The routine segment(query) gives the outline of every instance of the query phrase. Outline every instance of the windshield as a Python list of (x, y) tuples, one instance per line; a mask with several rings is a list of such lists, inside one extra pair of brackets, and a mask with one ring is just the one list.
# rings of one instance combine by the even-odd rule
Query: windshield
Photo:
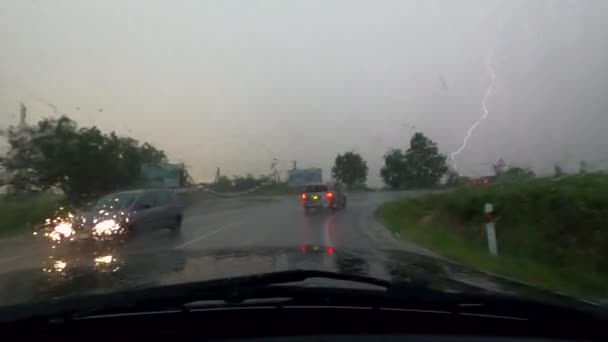
[(117, 193), (115, 194), (111, 194), (103, 197), (96, 202), (93, 209), (125, 209), (132, 205), (138, 196), (138, 194), (134, 193)]
[(608, 82), (608, 1), (526, 0), (410, 0), (358, 1), (344, 0), (122, 1), (4, 1), (0, 7), (2, 51), (0, 61), (0, 306), (90, 294), (290, 270), (318, 270), (373, 277), (392, 282), (409, 281), (449, 292), (463, 284), (478, 290), (524, 298), (560, 294), (600, 305), (608, 303)]

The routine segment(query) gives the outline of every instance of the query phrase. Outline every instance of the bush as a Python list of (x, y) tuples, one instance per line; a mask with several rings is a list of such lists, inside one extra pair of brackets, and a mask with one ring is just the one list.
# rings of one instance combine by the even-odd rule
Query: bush
[[(410, 198), (386, 204), (379, 208), (377, 215), (391, 228), (441, 254), (468, 265), (523, 280), (544, 287), (576, 295), (605, 298), (608, 279), (608, 173), (585, 173), (558, 178), (510, 178), (484, 186), (474, 187), (461, 187), (451, 191), (414, 198)], [(483, 205), (491, 202), (495, 208), (496, 230), (500, 254), (498, 258), (488, 257), (485, 235)]]
[(58, 209), (58, 207), (64, 204), (64, 197), (49, 192), (43, 192), (42, 193), (15, 195), (5, 195), (0, 197), (0, 236), (7, 236), (26, 232), (35, 225), (41, 223)]
[[(608, 278), (608, 173), (586, 173), (558, 178), (539, 178), (517, 177), (479, 187), (461, 187), (454, 190), (413, 199), (404, 199), (389, 206), (382, 206), (381, 217), (395, 217), (410, 216), (408, 224), (396, 220), (392, 227), (400, 227), (405, 235), (408, 230), (433, 231), (433, 227), (437, 228), (436, 234), (450, 234), (478, 247), (481, 252), (486, 251), (484, 226), (485, 218), (483, 207), (485, 203), (492, 203), (495, 209), (496, 225), (501, 261), (511, 257), (545, 265), (549, 273), (554, 272), (570, 282), (571, 289), (579, 285), (577, 279), (598, 277), (602, 279)], [(587, 289), (605, 284), (596, 279), (585, 285)], [(432, 217), (432, 222), (420, 220), (422, 217)], [(518, 272), (514, 266), (514, 273)]]

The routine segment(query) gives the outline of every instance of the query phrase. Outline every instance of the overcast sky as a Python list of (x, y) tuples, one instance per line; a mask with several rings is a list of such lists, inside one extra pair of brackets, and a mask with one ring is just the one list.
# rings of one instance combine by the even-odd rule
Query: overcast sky
[(272, 158), (280, 158), (279, 169), (286, 170), (294, 158), (300, 167), (322, 166), (327, 176), (336, 154), (350, 149), (361, 153), (370, 167), (369, 184), (378, 185), (382, 156), (390, 147), (407, 148), (411, 134), (417, 129), (438, 143), (441, 152), (448, 155), (460, 148), (467, 130), (482, 116), (481, 102), (490, 82), (489, 66), (495, 70), (496, 79), (487, 103), (489, 114), (476, 128), (464, 149), (456, 158), (459, 171), (470, 176), (489, 174), (489, 164), (501, 157), (509, 163), (549, 173), (556, 162), (573, 171), (584, 158), (592, 165), (608, 166), (608, 127), (608, 1), (477, 0), (463, 1), (310, 1), (197, 1), (108, 1), (60, 1), (0, 0), (0, 129), (18, 121), (19, 101), (30, 107), (29, 123), (54, 114), (53, 105), (82, 125), (92, 125), (149, 142), (166, 151), (171, 161), (188, 163), (196, 180), (211, 180), (218, 165), (227, 174), (268, 172)]

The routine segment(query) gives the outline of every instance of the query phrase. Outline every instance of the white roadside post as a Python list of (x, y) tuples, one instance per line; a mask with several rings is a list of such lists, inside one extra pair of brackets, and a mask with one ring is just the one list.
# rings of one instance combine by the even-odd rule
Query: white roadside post
[(484, 211), (486, 215), (487, 219), (486, 228), (486, 232), (488, 244), (489, 251), (491, 255), (496, 256), (498, 255), (498, 251), (497, 244), (495, 228), (494, 223), (493, 209), (493, 205), (487, 202), (484, 206)]

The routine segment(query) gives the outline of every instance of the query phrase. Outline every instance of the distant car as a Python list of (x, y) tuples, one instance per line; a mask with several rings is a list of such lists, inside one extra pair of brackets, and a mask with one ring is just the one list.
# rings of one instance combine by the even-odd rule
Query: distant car
[(472, 179), (470, 184), (473, 186), (481, 185), (481, 186), (490, 184), (490, 182), (494, 182), (496, 179), (496, 177), (494, 176), (484, 176), (486, 177), (475, 178), (477, 179)]
[(160, 229), (168, 229), (172, 231), (177, 231), (181, 228), (183, 213), (183, 209), (175, 193), (169, 189), (148, 189), (144, 190), (136, 190), (113, 193), (100, 198), (95, 204), (86, 211), (78, 216), (75, 225), (75, 238), (101, 237), (116, 235), (123, 233), (142, 232)]
[(347, 202), (347, 198), (342, 189), (341, 184), (312, 184), (306, 186), (300, 196), (302, 205), (307, 213), (311, 212), (312, 210), (329, 209), (333, 211), (346, 208)]

